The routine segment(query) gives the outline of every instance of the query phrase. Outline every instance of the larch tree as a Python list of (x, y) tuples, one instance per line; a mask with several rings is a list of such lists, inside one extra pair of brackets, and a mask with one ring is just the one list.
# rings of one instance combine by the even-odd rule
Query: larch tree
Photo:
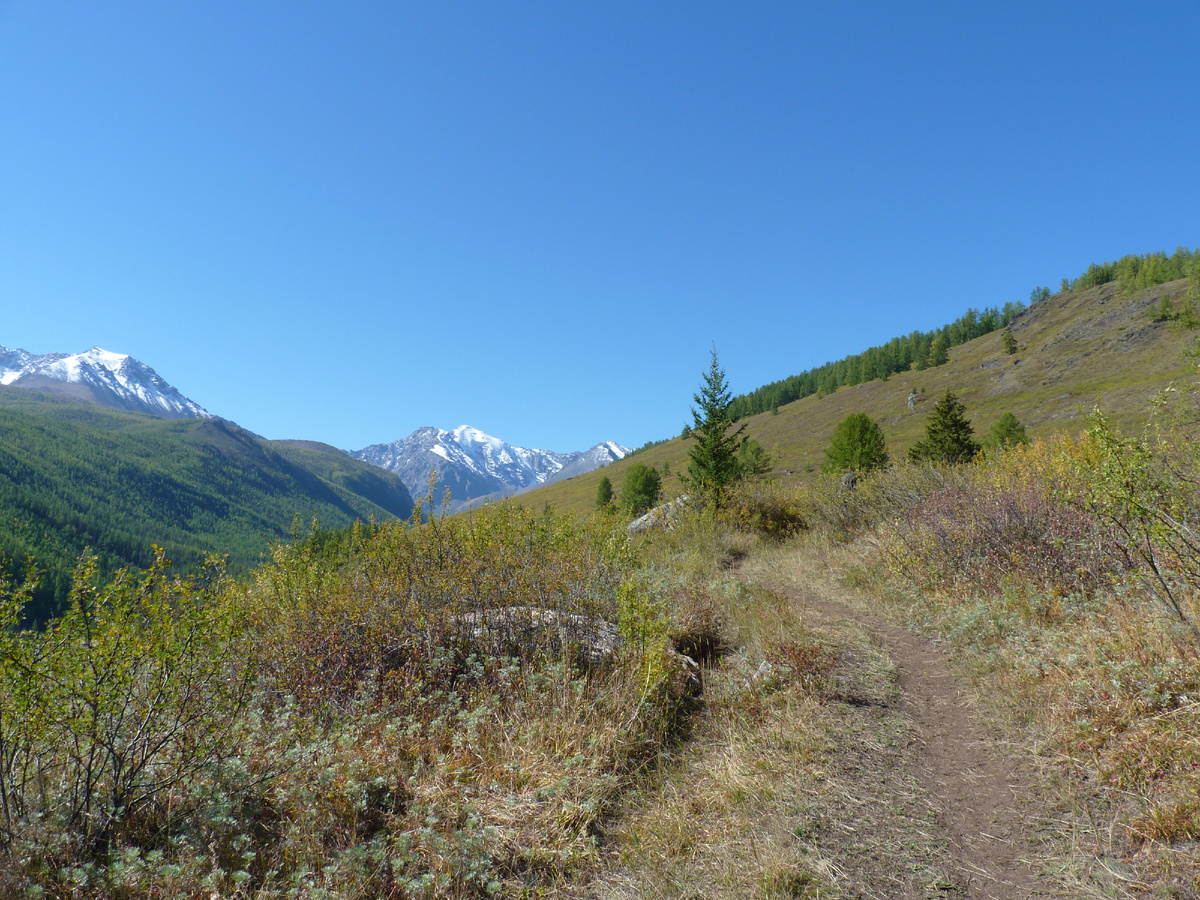
[(1028, 444), (1029, 440), (1024, 425), (1010, 412), (1005, 412), (992, 428), (988, 446), (1003, 449), (1020, 444)]
[(634, 516), (639, 516), (651, 509), (658, 501), (661, 488), (661, 477), (656, 469), (640, 463), (634, 463), (626, 470), (622, 486), (621, 503), (626, 512)]
[(611, 505), (613, 497), (613, 488), (610, 480), (606, 474), (601, 479), (598, 485), (597, 492), (596, 507), (600, 509), (606, 509)]
[(884, 435), (879, 425), (865, 413), (860, 412), (849, 415), (836, 426), (827, 449), (825, 470), (831, 472), (843, 472), (847, 471), (864, 472), (886, 465), (889, 459)]

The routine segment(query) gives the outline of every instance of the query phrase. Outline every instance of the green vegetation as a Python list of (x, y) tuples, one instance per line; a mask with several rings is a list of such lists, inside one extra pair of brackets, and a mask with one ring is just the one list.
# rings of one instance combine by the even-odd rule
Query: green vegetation
[(885, 344), (767, 385), (731, 400), (728, 412), (732, 420), (776, 410), (781, 406), (812, 395), (833, 393), (839, 388), (887, 378), (898, 373), (944, 365), (949, 359), (948, 351), (952, 348), (1009, 326), (1026, 307), (1019, 302), (1009, 302), (1001, 309), (968, 310), (962, 317), (939, 329), (927, 332), (915, 331), (906, 336), (894, 338)]
[(866, 472), (887, 464), (889, 459), (884, 434), (878, 424), (864, 413), (853, 413), (841, 421), (835, 429), (826, 452), (826, 471), (843, 472), (849, 471)]
[(599, 509), (605, 509), (609, 507), (613, 500), (613, 489), (612, 484), (607, 475), (602, 476), (597, 488), (596, 507)]
[(909, 450), (909, 460), (915, 462), (933, 462), (953, 465), (971, 461), (981, 448), (973, 437), (973, 430), (965, 415), (965, 407), (951, 391), (947, 390), (942, 400), (935, 402), (927, 423), (925, 439)]
[(730, 413), (731, 399), (724, 373), (719, 364), (717, 353), (713, 348), (710, 366), (705, 375), (699, 392), (692, 396), (696, 406), (692, 410), (693, 422), (689, 437), (697, 442), (688, 450), (689, 461), (684, 482), (689, 490), (701, 501), (719, 508), (729, 485), (738, 479), (742, 473), (737, 454), (745, 440), (742, 436), (745, 425), (731, 429), (734, 421)]
[(992, 428), (989, 440), (986, 443), (989, 448), (1007, 449), (1012, 446), (1019, 444), (1028, 444), (1029, 440), (1024, 426), (1011, 412), (1005, 412)]
[[(743, 477), (760, 477), (770, 472), (772, 465), (768, 454), (764, 447), (757, 441), (748, 437), (742, 443), (737, 452), (737, 459), (740, 472)], [(664, 473), (669, 472), (669, 463), (664, 463)]]
[(660, 496), (661, 484), (660, 474), (655, 468), (646, 466), (639, 463), (635, 463), (626, 469), (621, 492), (621, 506), (631, 516), (640, 516), (656, 504)]
[[(212, 560), (194, 580), (171, 578), (160, 550), (152, 566), (140, 575), (122, 569), (107, 585), (97, 584), (94, 558), (84, 557), (75, 573), (69, 606), (43, 634), (16, 631), (31, 593), (30, 583), (17, 590), (0, 581), (0, 822), (0, 846), (8, 853), (30, 853), (34, 867), (52, 865), (56, 852), (90, 858), (108, 858), (133, 830), (161, 828), (162, 804), (167, 797), (179, 798), (178, 812), (185, 814), (191, 781), (224, 758), (247, 705), (251, 663), (236, 653), (237, 615), (222, 601), (229, 585), (219, 564)], [(65, 847), (42, 846), (31, 834), (31, 823), (39, 823), (69, 840)]]
[(1002, 336), (1005, 352), (1009, 355), (1014, 355), (1018, 349), (1018, 343), (1015, 337), (1012, 333), (1010, 329), (1005, 329)]
[[(5, 628), (0, 637), (0, 894), (121, 898), (157, 896), (513, 897), (561, 883), (596, 865), (595, 829), (664, 749), (685, 734), (694, 704), (685, 672), (666, 644), (678, 630), (663, 591), (638, 574), (625, 539), (605, 521), (536, 515), (504, 504), (451, 519), (392, 523), (279, 546), (246, 584), (235, 584), (212, 566), (187, 581), (172, 577), (161, 554), (147, 572), (122, 571), (102, 585), (89, 561), (76, 572), (69, 609), (47, 631), (14, 631), (32, 586), (0, 583)], [(621, 641), (606, 622), (621, 622)]]
[(650, 440), (630, 452), (627, 457), (642, 453), (653, 448), (661, 445), (667, 442), (670, 439), (660, 439), (658, 440)]
[(95, 554), (98, 574), (107, 579), (121, 566), (148, 567), (155, 561), (152, 543), (157, 543), (183, 572), (198, 568), (211, 553), (227, 554), (230, 571), (242, 574), (262, 559), (272, 542), (286, 538), (296, 517), (306, 522), (315, 515), (329, 527), (346, 527), (356, 519), (407, 517), (413, 504), (402, 484), (391, 473), (359, 462), (325, 445), (264, 442), (221, 420), (164, 420), (55, 398), (24, 389), (0, 389), (0, 556), (9, 575), (18, 579), (27, 559), (33, 558), (43, 574), (27, 614), (42, 622), (65, 605), (77, 560), (86, 549)]
[(1200, 277), (1200, 250), (1191, 250), (1185, 247), (1179, 247), (1169, 256), (1164, 252), (1157, 252), (1144, 255), (1126, 255), (1113, 262), (1093, 263), (1080, 275), (1074, 279), (1063, 281), (1064, 289), (1079, 290), (1116, 281), (1128, 293), (1189, 277), (1195, 278)]

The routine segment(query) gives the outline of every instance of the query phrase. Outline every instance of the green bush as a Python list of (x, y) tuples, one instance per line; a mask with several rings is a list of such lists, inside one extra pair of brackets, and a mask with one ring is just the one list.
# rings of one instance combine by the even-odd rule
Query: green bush
[(836, 426), (827, 449), (825, 470), (833, 472), (866, 472), (886, 465), (889, 459), (886, 448), (886, 443), (882, 430), (877, 423), (864, 413), (850, 414)]
[(661, 476), (655, 468), (639, 463), (633, 463), (626, 470), (622, 485), (621, 502), (623, 508), (629, 515), (640, 516), (658, 503), (661, 487)]
[[(161, 549), (153, 565), (141, 574), (122, 569), (107, 585), (95, 584), (95, 558), (85, 557), (77, 568), (67, 610), (43, 632), (14, 631), (28, 590), (6, 590), (0, 666), (0, 844), (37, 857), (66, 854), (68, 859), (105, 859), (116, 841), (131, 830), (160, 830), (169, 816), (185, 817), (188, 811), (177, 806), (180, 789), (228, 752), (232, 732), (248, 701), (251, 670), (234, 652), (239, 620), (221, 599), (227, 585), (221, 565), (213, 560), (196, 579), (171, 578)], [(47, 830), (67, 837), (65, 844), (46, 836)]]

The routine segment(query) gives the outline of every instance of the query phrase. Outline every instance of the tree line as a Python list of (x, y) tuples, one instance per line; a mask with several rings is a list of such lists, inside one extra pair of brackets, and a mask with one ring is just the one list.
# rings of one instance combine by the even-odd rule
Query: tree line
[(1117, 282), (1127, 293), (1185, 278), (1200, 278), (1200, 249), (1192, 250), (1186, 247), (1178, 247), (1170, 256), (1162, 251), (1143, 255), (1128, 254), (1114, 261), (1090, 264), (1086, 270), (1074, 279), (1063, 278), (1060, 284), (1060, 292), (1082, 289)]
[(970, 309), (951, 323), (930, 331), (914, 331), (907, 335), (893, 338), (887, 343), (769, 384), (732, 399), (728, 412), (734, 420), (757, 414), (776, 410), (781, 406), (814, 394), (831, 394), (839, 388), (882, 379), (914, 368), (921, 370), (943, 364), (947, 361), (949, 349), (1008, 326), (1027, 307), (1019, 301), (1012, 301), (1000, 308)]

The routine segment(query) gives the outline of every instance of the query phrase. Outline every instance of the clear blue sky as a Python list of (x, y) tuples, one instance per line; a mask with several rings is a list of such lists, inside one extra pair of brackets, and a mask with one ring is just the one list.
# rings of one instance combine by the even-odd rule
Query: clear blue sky
[(736, 393), (910, 332), (945, 324), (970, 307), (999, 306), (1107, 258), (1200, 244), (1200, 122), (1197, 118), (1199, 3), (1169, 3), (587, 3), (37, 2), (0, 0), (0, 344), (42, 352), (103, 348), (133, 354), (208, 409), (272, 438), (305, 437), (352, 449), (405, 436), (420, 425), (475, 426), (514, 443), (568, 452), (609, 438), (630, 445), (679, 433), (714, 342)]

